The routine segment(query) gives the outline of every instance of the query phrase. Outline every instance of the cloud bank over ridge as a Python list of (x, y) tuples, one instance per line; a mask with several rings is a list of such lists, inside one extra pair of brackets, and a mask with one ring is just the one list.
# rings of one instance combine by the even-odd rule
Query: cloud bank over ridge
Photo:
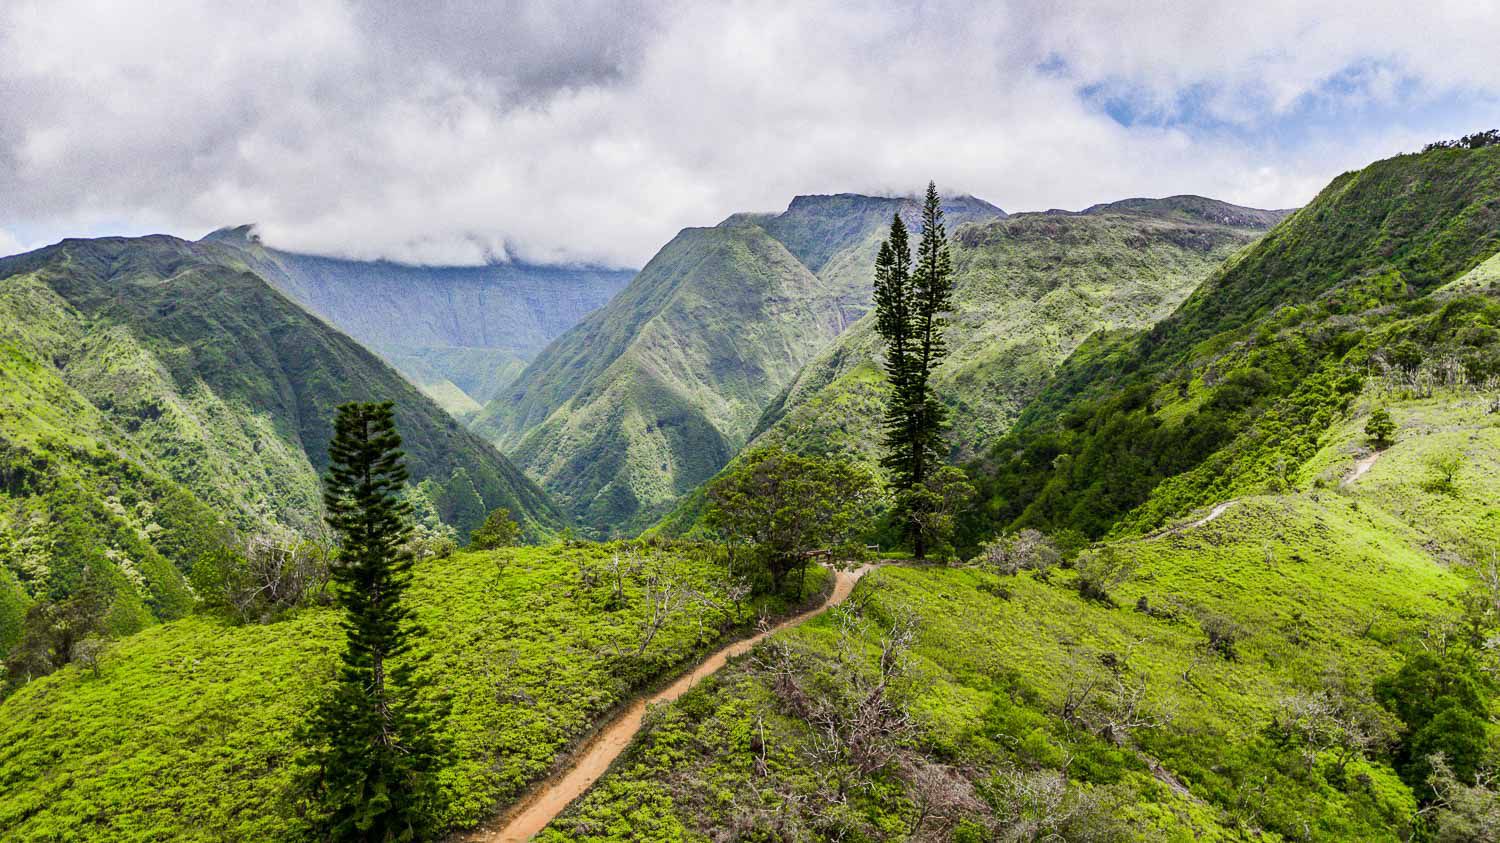
[(1101, 3), (1073, 9), (1037, 0), (997, 3), (522, 3), (305, 0), (238, 4), (171, 1), (127, 5), (96, 0), (19, 0), (0, 13), (0, 253), (69, 236), (162, 231), (195, 237), (219, 225), (251, 221), (278, 247), (358, 257), (466, 264), (504, 258), (639, 265), (682, 226), (711, 224), (738, 210), (777, 210), (796, 192), (913, 192), (930, 179), (1014, 210), (1074, 207), (1130, 196), (1193, 192), (1264, 208), (1302, 204), (1336, 173), (1435, 139), (1489, 126), (1500, 100), (1488, 33), (1500, 33), (1500, 8), (1491, 3), (1429, 2), (1418, 16), (1405, 2), (1173, 2)]

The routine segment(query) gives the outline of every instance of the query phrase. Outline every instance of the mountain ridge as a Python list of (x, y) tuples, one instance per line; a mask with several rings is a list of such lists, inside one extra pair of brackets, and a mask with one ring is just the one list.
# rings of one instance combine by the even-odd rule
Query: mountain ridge
[[(1425, 355), (1413, 350), (1404, 357), (1372, 343), (1403, 316), (1437, 306), (1427, 293), (1470, 272), (1500, 250), (1500, 148), (1397, 155), (1336, 178), (1311, 202), (1210, 276), (1169, 316), (1146, 330), (1099, 336), (1079, 348), (1021, 413), (1014, 428), (971, 465), (983, 498), (969, 523), (971, 542), (998, 525), (1049, 529), (1066, 525), (1093, 539), (1115, 530), (1150, 530), (1181, 512), (1239, 488), (1266, 488), (1307, 459), (1326, 420), (1337, 416), (1369, 368), (1416, 371)], [(1435, 337), (1422, 340), (1479, 373), (1487, 370), (1482, 348), (1447, 347)]]
[[(1124, 214), (1100, 209), (1088, 214), (1018, 214), (954, 228), (950, 236), (955, 266), (954, 310), (948, 317), (949, 356), (934, 373), (934, 388), (951, 412), (953, 456), (961, 459), (981, 451), (989, 439), (1001, 435), (1069, 353), (1095, 331), (1147, 326), (1170, 313), (1216, 266), (1265, 232), (1263, 228), (1233, 226), (1184, 218), (1172, 202)], [(778, 444), (800, 452), (851, 458), (878, 473), (879, 429), (886, 393), (881, 346), (868, 314), (806, 364), (767, 406), (751, 435), (749, 447)], [(696, 492), (665, 518), (656, 531), (676, 535), (691, 530), (701, 514), (702, 496)], [(1253, 208), (1234, 218), (1260, 221)]]

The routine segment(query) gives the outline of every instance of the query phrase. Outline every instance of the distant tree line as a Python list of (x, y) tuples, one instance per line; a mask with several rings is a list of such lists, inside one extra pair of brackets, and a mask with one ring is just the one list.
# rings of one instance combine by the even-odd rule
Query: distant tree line
[(1485, 147), (1500, 145), (1500, 129), (1492, 129), (1485, 131), (1473, 133), (1454, 140), (1437, 141), (1428, 144), (1423, 148), (1423, 152), (1427, 152), (1440, 149), (1477, 149)]

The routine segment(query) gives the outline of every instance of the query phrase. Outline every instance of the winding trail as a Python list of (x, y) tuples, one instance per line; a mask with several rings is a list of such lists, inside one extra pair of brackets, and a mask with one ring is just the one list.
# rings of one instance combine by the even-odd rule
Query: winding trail
[(1215, 505), (1204, 517), (1184, 525), (1160, 530), (1144, 537), (1146, 541), (1156, 540), (1168, 536), (1178, 535), (1184, 532), (1202, 527), (1216, 520), (1238, 501), (1230, 500)]
[(1197, 529), (1217, 519), (1225, 513), (1236, 501), (1232, 500), (1217, 504), (1206, 516), (1180, 529), (1182, 530)]
[(510, 810), (474, 830), (457, 835), (452, 839), (469, 843), (522, 843), (537, 833), (596, 782), (629, 744), (641, 727), (645, 711), (650, 704), (676, 700), (704, 678), (721, 669), (730, 658), (743, 654), (772, 634), (803, 622), (846, 600), (861, 577), (875, 565), (867, 564), (849, 571), (836, 571), (833, 591), (821, 606), (785, 620), (768, 630), (730, 644), (716, 652), (665, 688), (651, 695), (636, 698), (628, 707), (595, 733), (574, 755), (571, 766), (539, 782)]

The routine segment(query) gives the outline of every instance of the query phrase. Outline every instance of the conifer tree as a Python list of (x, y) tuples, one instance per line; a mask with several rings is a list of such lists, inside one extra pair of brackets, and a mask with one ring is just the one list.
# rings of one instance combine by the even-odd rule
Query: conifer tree
[(912, 298), (911, 311), (914, 348), (907, 402), (915, 419), (912, 448), (916, 485), (920, 485), (942, 464), (947, 413), (930, 385), (930, 374), (947, 354), (943, 333), (946, 323), (944, 316), (951, 308), (953, 283), (952, 265), (938, 193), (934, 182), (929, 182), (921, 216), (922, 232), (911, 277)]
[(437, 743), (430, 737), (429, 716), (417, 700), (410, 643), (414, 631), (410, 609), (402, 603), (413, 559), (403, 545), (410, 531), (410, 506), (398, 496), (408, 477), (390, 403), (344, 403), (337, 410), (324, 498), (328, 522), (339, 540), (339, 557), (332, 574), (338, 604), (343, 611), (346, 645), (335, 690), (316, 710), (309, 727), (318, 747), (320, 770), (315, 792), (323, 810), (327, 840), (390, 841), (421, 839), (429, 829), (433, 774), (438, 760)]
[(876, 261), (873, 297), (877, 331), (886, 343), (885, 368), (892, 391), (883, 422), (885, 451), (880, 464), (890, 472), (894, 488), (908, 488), (913, 481), (914, 463), (911, 452), (913, 419), (906, 406), (911, 369), (910, 315), (911, 295), (910, 275), (911, 257), (907, 232), (899, 213), (892, 220), (889, 238), (881, 244)]
[(933, 520), (917, 510), (936, 498), (926, 492), (929, 479), (942, 467), (947, 412), (930, 386), (930, 375), (946, 354), (944, 314), (952, 307), (952, 264), (935, 183), (929, 183), (921, 215), (922, 231), (914, 263), (905, 226), (898, 214), (893, 218), (890, 235), (877, 253), (874, 288), (877, 331), (886, 344), (886, 370), (892, 393), (886, 409), (883, 465), (890, 473), (892, 489), (896, 492), (897, 509), (917, 556), (924, 556), (931, 531), (920, 526)]

